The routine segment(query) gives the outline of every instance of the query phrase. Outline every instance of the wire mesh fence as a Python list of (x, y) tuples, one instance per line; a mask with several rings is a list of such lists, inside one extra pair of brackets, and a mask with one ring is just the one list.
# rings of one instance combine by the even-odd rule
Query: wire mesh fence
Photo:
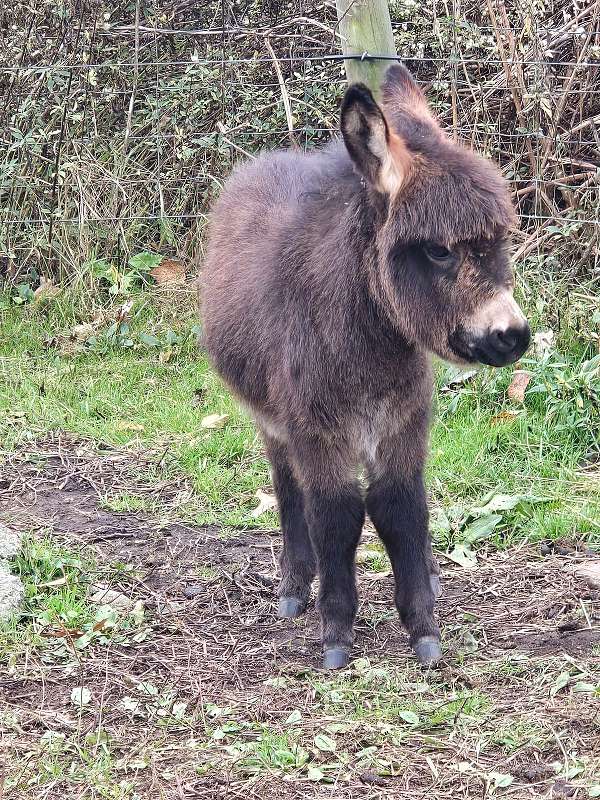
[[(233, 0), (199, 3), (182, 0), (139, 0), (111, 3), (100, 0), (31, 1), (0, 12), (0, 268), (12, 278), (31, 270), (64, 278), (98, 257), (120, 260), (139, 249), (173, 253), (194, 261), (202, 254), (202, 233), (210, 204), (233, 163), (262, 149), (283, 146), (310, 149), (327, 140), (337, 128), (337, 108), (346, 83), (334, 3), (295, 0), (288, 3)], [(600, 147), (600, 3), (557, 0), (450, 0), (428, 4), (399, 0), (390, 5), (397, 50), (424, 88), (446, 131), (499, 162), (512, 185), (522, 225), (516, 239), (517, 258), (591, 277), (598, 274)]]

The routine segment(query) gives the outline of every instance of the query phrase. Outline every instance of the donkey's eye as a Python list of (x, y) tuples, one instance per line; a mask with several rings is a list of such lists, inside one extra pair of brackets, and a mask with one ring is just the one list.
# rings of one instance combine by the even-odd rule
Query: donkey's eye
[(427, 243), (422, 247), (425, 253), (430, 260), (444, 264), (454, 260), (455, 256), (449, 249), (442, 245), (435, 243)]

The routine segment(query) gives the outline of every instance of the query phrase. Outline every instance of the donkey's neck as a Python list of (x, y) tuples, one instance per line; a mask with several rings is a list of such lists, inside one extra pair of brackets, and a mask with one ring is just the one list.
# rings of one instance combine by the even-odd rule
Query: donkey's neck
[(409, 359), (415, 354), (415, 349), (393, 324), (372, 291), (372, 276), (377, 264), (377, 232), (387, 213), (384, 199), (370, 193), (356, 174), (346, 153), (334, 147), (326, 155), (315, 178), (314, 189), (303, 196), (299, 218), (302, 222), (301, 237), (304, 245), (300, 249), (309, 283), (307, 287), (314, 299), (313, 308), (316, 319), (326, 339), (337, 349), (340, 358), (356, 359), (358, 352), (372, 361), (388, 365)]

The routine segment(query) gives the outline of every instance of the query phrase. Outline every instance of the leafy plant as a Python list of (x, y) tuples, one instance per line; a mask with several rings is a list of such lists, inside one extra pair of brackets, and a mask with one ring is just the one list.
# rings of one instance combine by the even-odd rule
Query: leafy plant
[(94, 278), (104, 285), (108, 285), (108, 294), (115, 296), (129, 296), (135, 289), (140, 287), (146, 279), (147, 274), (162, 261), (162, 256), (147, 251), (143, 251), (131, 257), (128, 262), (126, 267), (120, 269), (107, 259), (95, 258), (88, 261), (84, 264), (84, 269), (90, 271)]
[(287, 735), (277, 734), (269, 730), (263, 730), (256, 740), (248, 742), (237, 741), (225, 747), (226, 752), (235, 759), (236, 768), (247, 774), (259, 773), (265, 770), (275, 770), (279, 772), (285, 772), (302, 767), (309, 760), (309, 753), (303, 748), (291, 740)]
[(21, 305), (32, 302), (35, 296), (34, 292), (28, 283), (21, 283), (16, 286), (15, 291), (16, 292), (13, 296), (13, 302), (17, 305)]
[(531, 398), (538, 396), (544, 407), (547, 420), (559, 431), (585, 431), (586, 433), (600, 430), (600, 354), (588, 359), (578, 361), (552, 352), (547, 354), (538, 362), (524, 360), (523, 364), (532, 368), (533, 377), (525, 396)]
[(530, 517), (535, 506), (548, 502), (548, 498), (517, 494), (512, 495), (491, 492), (482, 499), (480, 504), (466, 508), (458, 503), (446, 510), (438, 509), (432, 516), (431, 527), (438, 544), (449, 549), (449, 557), (457, 563), (467, 568), (476, 566), (476, 556), (474, 551), (478, 543), (489, 539), (492, 535), (501, 531), (515, 515)]

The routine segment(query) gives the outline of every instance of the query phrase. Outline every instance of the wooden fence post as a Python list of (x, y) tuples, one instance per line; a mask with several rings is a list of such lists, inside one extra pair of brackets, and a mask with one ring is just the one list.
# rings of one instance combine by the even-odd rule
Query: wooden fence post
[[(387, 0), (335, 0), (344, 55), (361, 55), (366, 52), (372, 55), (396, 55), (388, 4)], [(363, 82), (377, 95), (384, 73), (391, 62), (387, 60), (366, 60), (353, 59), (345, 61), (348, 83)]]

